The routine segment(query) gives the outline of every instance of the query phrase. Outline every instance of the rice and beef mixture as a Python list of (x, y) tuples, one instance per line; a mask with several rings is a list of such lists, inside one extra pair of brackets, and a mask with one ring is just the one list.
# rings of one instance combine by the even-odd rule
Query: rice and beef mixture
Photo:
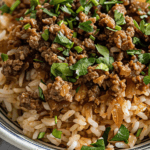
[(0, 61), (0, 104), (7, 112), (8, 117), (19, 124), (25, 135), (34, 140), (38, 139), (55, 145), (70, 150), (113, 150), (116, 148), (132, 148), (135, 144), (139, 144), (143, 139), (150, 137), (150, 52), (150, 1), (140, 0), (59, 0), (5, 0), (5, 4), (0, 9), (0, 52), (1, 56)]

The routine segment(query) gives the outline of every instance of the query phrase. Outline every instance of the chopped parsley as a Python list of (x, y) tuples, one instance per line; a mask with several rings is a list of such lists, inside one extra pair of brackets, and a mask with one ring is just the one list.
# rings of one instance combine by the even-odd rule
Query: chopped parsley
[(116, 22), (116, 25), (124, 25), (126, 23), (125, 19), (123, 15), (123, 13), (121, 13), (117, 10), (115, 10), (114, 14), (114, 18)]
[(45, 29), (41, 36), (42, 36), (42, 37), (46, 42), (49, 38), (49, 33), (50, 35), (49, 30), (50, 29)]
[[(84, 7), (84, 12), (87, 16), (90, 10), (93, 6), (93, 4), (91, 3), (87, 3)], [(96, 17), (96, 16), (95, 15), (95, 17)]]
[(1, 6), (0, 9), (2, 11), (2, 15), (4, 13), (9, 13), (10, 12), (10, 8), (5, 4)]
[(141, 75), (145, 75), (145, 72), (143, 71), (141, 71)]
[(43, 12), (52, 17), (54, 16), (58, 16), (59, 15), (55, 14), (54, 13), (49, 11), (49, 10), (45, 8), (44, 7)]
[(66, 48), (70, 48), (69, 49), (73, 47), (74, 43), (69, 40), (68, 38), (63, 35), (61, 31), (60, 30), (54, 40), (54, 42), (62, 45), (66, 47)]
[(31, 13), (35, 8), (35, 6), (33, 6), (29, 9), (27, 9), (24, 15), (27, 15)]
[(55, 138), (61, 139), (61, 136), (62, 132), (57, 130), (58, 129), (53, 129), (52, 134)]
[(116, 24), (115, 29), (109, 28), (111, 27), (106, 27), (107, 29), (112, 31), (116, 32), (121, 30), (121, 27), (117, 25)]
[(69, 56), (69, 53), (70, 49), (67, 49), (65, 50), (61, 53), (65, 56)]
[(68, 81), (74, 83), (77, 81), (75, 78), (68, 77)]
[(88, 73), (87, 68), (95, 63), (95, 58), (83, 58), (78, 61), (77, 62), (77, 63), (71, 66), (70, 67), (71, 70), (75, 70), (75, 71), (78, 76), (85, 75)]
[(84, 50), (79, 46), (74, 47), (74, 49), (79, 53), (80, 53)]
[(26, 30), (32, 26), (28, 23), (29, 24), (26, 24), (22, 27)]
[(143, 53), (145, 54), (141, 54), (137, 57), (139, 58), (139, 62), (143, 63), (141, 64), (146, 64), (150, 63), (150, 53)]
[(40, 132), (38, 136), (38, 139), (42, 139), (44, 137), (45, 133), (46, 132)]
[(52, 73), (55, 77), (59, 76), (63, 78), (62, 79), (67, 81), (67, 77), (72, 76), (73, 76), (73, 71), (71, 70), (70, 69), (67, 63), (53, 63), (51, 67), (51, 75)]
[(19, 17), (21, 18), (16, 18), (16, 21), (20, 21), (24, 19), (23, 17)]
[(61, 56), (57, 56), (60, 60), (64, 61), (65, 59), (65, 58)]
[(90, 21), (83, 22), (79, 24), (78, 28), (82, 29), (84, 31), (89, 32), (93, 32), (93, 26), (89, 25), (92, 24), (92, 21), (88, 20)]
[(98, 139), (96, 143), (93, 143), (90, 145), (94, 147), (85, 146), (82, 146), (81, 150), (105, 150), (105, 145), (104, 140), (105, 139), (102, 138)]
[(10, 8), (10, 13), (11, 13), (18, 7), (21, 2), (20, 0), (16, 0), (12, 5)]
[(2, 52), (1, 57), (4, 63), (4, 61), (7, 61), (8, 57), (8, 55), (3, 53)]
[(105, 64), (104, 63), (100, 63), (95, 69), (100, 69), (105, 71), (109, 71), (109, 67)]
[(64, 5), (65, 6), (61, 6), (60, 9), (64, 12), (68, 14), (72, 14), (71, 13), (68, 8)]
[(84, 9), (84, 7), (80, 6), (76, 11), (77, 15), (80, 11), (81, 13)]
[(35, 10), (31, 12), (30, 18), (36, 19), (36, 10)]
[(109, 131), (110, 133), (111, 128), (109, 127), (107, 127), (103, 135), (103, 137), (105, 145), (106, 146), (108, 142), (107, 142)]
[(128, 129), (122, 124), (121, 127), (120, 126), (118, 133), (109, 141), (123, 141), (127, 144), (128, 143), (129, 133)]
[(141, 19), (148, 18), (148, 16), (146, 15), (141, 15), (140, 17)]
[(146, 85), (150, 83), (150, 76), (145, 76), (143, 79), (143, 81)]
[(139, 128), (136, 134), (136, 137), (139, 137), (142, 131), (142, 127), (140, 130)]
[(135, 37), (133, 37), (133, 44), (138, 45), (138, 44), (144, 47), (147, 47), (147, 45), (143, 44), (139, 38)]
[[(43, 91), (40, 86), (38, 88), (39, 92), (39, 96), (41, 100), (45, 102), (45, 98), (43, 92)], [(40, 81), (43, 83), (44, 83), (42, 80)]]
[(78, 88), (77, 86), (76, 92), (77, 94), (79, 90), (81, 86), (81, 84)]
[(109, 62), (109, 49), (108, 51), (107, 47), (97, 44), (98, 45), (95, 45), (98, 52), (102, 55), (103, 55), (107, 62), (108, 64)]
[(73, 0), (51, 0), (50, 3), (51, 5), (64, 4), (69, 3), (73, 3)]
[(133, 55), (131, 56), (136, 55), (137, 55), (141, 54), (142, 50), (128, 50), (126, 51), (128, 55)]
[(143, 19), (140, 23), (140, 27), (138, 24), (135, 20), (133, 20), (135, 27), (139, 29), (142, 33), (146, 35), (150, 35), (150, 23), (145, 23), (145, 22)]
[(33, 5), (35, 7), (40, 4), (39, 0), (30, 0), (30, 4), (32, 8)]
[(33, 61), (39, 62), (43, 63), (43, 61), (37, 59), (33, 59)]
[(55, 124), (57, 124), (57, 116), (55, 116)]

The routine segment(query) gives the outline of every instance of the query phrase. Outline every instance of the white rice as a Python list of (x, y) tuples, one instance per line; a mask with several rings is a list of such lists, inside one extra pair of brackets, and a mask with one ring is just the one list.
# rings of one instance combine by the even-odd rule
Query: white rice
[(40, 129), (45, 127), (45, 124), (40, 124), (34, 127), (36, 129)]
[(55, 119), (53, 118), (45, 118), (40, 120), (47, 126), (54, 126), (55, 124)]
[(68, 149), (69, 150), (74, 150), (77, 145), (77, 141), (74, 141)]
[(43, 106), (45, 110), (51, 110), (47, 102), (42, 102)]
[(135, 122), (133, 127), (131, 131), (132, 134), (133, 132), (133, 134), (138, 130), (140, 122), (139, 124), (139, 121), (138, 121), (136, 122)]
[(136, 115), (138, 116), (144, 120), (148, 120), (148, 117), (144, 114), (146, 113), (141, 112)]
[(3, 30), (0, 34), (0, 40), (1, 42), (4, 38), (5, 39), (6, 34), (6, 30)]
[(118, 142), (114, 144), (116, 145), (115, 146), (118, 148), (129, 148), (129, 146), (123, 142)]
[(36, 130), (33, 135), (32, 138), (33, 139), (37, 139), (39, 134), (39, 130)]
[(70, 131), (72, 131), (76, 130), (79, 126), (78, 124), (74, 124), (70, 129)]
[(4, 103), (6, 107), (6, 108), (8, 111), (9, 112), (13, 111), (12, 110), (12, 106), (11, 103), (10, 103), (5, 100)]
[(93, 119), (89, 117), (87, 121), (88, 121), (89, 124), (96, 128), (98, 127), (98, 123), (93, 120)]
[(62, 116), (61, 120), (64, 121), (65, 121), (73, 115), (75, 114), (75, 111), (74, 110), (70, 110), (68, 111)]
[(102, 133), (102, 132), (97, 129), (98, 128), (91, 127), (90, 129), (92, 133), (96, 135), (98, 137), (100, 137)]
[(24, 78), (25, 76), (25, 71), (23, 71), (20, 76), (19, 79), (19, 86), (22, 87)]
[(49, 135), (47, 135), (47, 137), (51, 143), (56, 144), (54, 145), (59, 146), (61, 143), (61, 139), (56, 138), (51, 134)]

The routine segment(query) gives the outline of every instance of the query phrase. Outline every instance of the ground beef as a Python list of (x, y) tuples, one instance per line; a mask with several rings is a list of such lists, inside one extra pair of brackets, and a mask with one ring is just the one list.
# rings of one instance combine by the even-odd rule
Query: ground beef
[(44, 108), (43, 107), (41, 99), (40, 101), (38, 95), (34, 93), (26, 92), (22, 93), (19, 97), (20, 101), (20, 107), (27, 108), (25, 109), (31, 110), (35, 110), (40, 111)]
[(55, 83), (51, 84), (52, 83), (48, 84), (48, 90), (44, 92), (44, 95), (46, 99), (47, 102), (48, 100), (48, 102), (52, 100), (59, 102), (64, 100), (67, 101), (72, 102), (74, 94), (75, 94), (75, 90), (72, 90), (72, 83), (66, 82), (68, 81), (63, 81), (61, 77), (56, 77), (54, 82)]

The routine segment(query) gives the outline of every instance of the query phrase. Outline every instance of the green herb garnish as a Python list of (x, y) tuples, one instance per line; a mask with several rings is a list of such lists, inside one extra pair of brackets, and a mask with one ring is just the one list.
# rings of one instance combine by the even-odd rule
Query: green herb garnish
[(139, 137), (142, 131), (142, 127), (140, 130), (139, 128), (136, 134), (136, 137)]
[(64, 4), (69, 3), (73, 3), (73, 0), (51, 0), (50, 3), (51, 5)]
[(105, 145), (106, 146), (108, 142), (107, 142), (109, 131), (110, 133), (111, 128), (109, 127), (107, 127), (103, 135), (103, 137)]
[(74, 49), (79, 53), (83, 51), (83, 49), (79, 46), (74, 47)]
[(61, 56), (57, 56), (60, 60), (64, 61), (65, 59), (65, 58)]
[(35, 7), (40, 4), (39, 0), (30, 0), (30, 4), (32, 8), (33, 5)]
[(127, 144), (128, 143), (129, 133), (128, 129), (122, 124), (118, 132), (110, 141), (123, 141)]
[(59, 15), (52, 13), (54, 12), (47, 11), (49, 10), (45, 8), (44, 7), (43, 12), (52, 17), (54, 16), (58, 16)]
[(44, 31), (45, 32), (41, 34), (43, 35), (41, 35), (44, 40), (47, 41), (49, 38), (49, 29), (45, 29)]
[(4, 13), (9, 13), (10, 12), (10, 8), (5, 4), (1, 6), (0, 9), (2, 11), (2, 15)]
[(68, 14), (72, 14), (71, 13), (68, 8), (64, 5), (65, 6), (61, 6), (60, 9), (64, 12)]
[(67, 81), (67, 77), (72, 76), (73, 76), (73, 71), (69, 69), (68, 64), (66, 63), (53, 63), (51, 67), (51, 72), (55, 77), (59, 76), (63, 78), (62, 79)]
[(101, 69), (99, 70), (109, 71), (109, 67), (105, 64), (104, 63), (100, 63), (95, 69)]
[(16, 0), (12, 5), (10, 8), (10, 13), (11, 13), (18, 7), (21, 2), (20, 0)]
[(62, 132), (57, 130), (58, 129), (53, 129), (52, 134), (55, 138), (61, 139), (61, 136)]
[(84, 31), (89, 32), (93, 32), (93, 26), (89, 25), (92, 24), (92, 20), (91, 22), (90, 20), (79, 24), (78, 28), (82, 29)]
[(125, 19), (123, 15), (123, 13), (121, 13), (117, 10), (115, 10), (114, 14), (114, 18), (116, 22), (116, 25), (124, 25), (126, 23)]
[(3, 53), (2, 52), (1, 57), (4, 63), (4, 61), (7, 61), (8, 57), (8, 55)]
[(71, 50), (67, 49), (65, 50), (64, 50), (62, 54), (65, 56), (69, 56), (69, 51)]
[(80, 6), (76, 11), (77, 15), (80, 11), (81, 13), (84, 9), (84, 7)]
[(22, 27), (26, 30), (32, 26), (28, 23), (29, 24), (27, 24)]
[(46, 132), (40, 132), (38, 136), (38, 139), (42, 139), (44, 137), (45, 133)]
[(55, 124), (57, 124), (57, 116), (55, 116)]
[(141, 54), (142, 50), (128, 50), (126, 51), (128, 55), (133, 55), (131, 56), (136, 55), (137, 55)]
[(77, 75), (79, 76), (84, 75), (85, 75), (89, 72), (87, 70), (88, 66), (90, 66), (94, 64), (95, 62), (95, 58), (83, 58), (81, 59), (75, 64), (71, 66), (70, 67), (71, 70), (75, 70)]
[(43, 61), (37, 59), (33, 59), (33, 61), (39, 62), (43, 63)]
[(69, 40), (68, 38), (63, 35), (61, 31), (60, 30), (54, 40), (55, 43), (58, 43), (66, 47), (66, 48), (70, 48), (69, 49), (73, 47), (74, 43)]
[(94, 41), (95, 41), (95, 37), (92, 35), (91, 34), (89, 38)]

